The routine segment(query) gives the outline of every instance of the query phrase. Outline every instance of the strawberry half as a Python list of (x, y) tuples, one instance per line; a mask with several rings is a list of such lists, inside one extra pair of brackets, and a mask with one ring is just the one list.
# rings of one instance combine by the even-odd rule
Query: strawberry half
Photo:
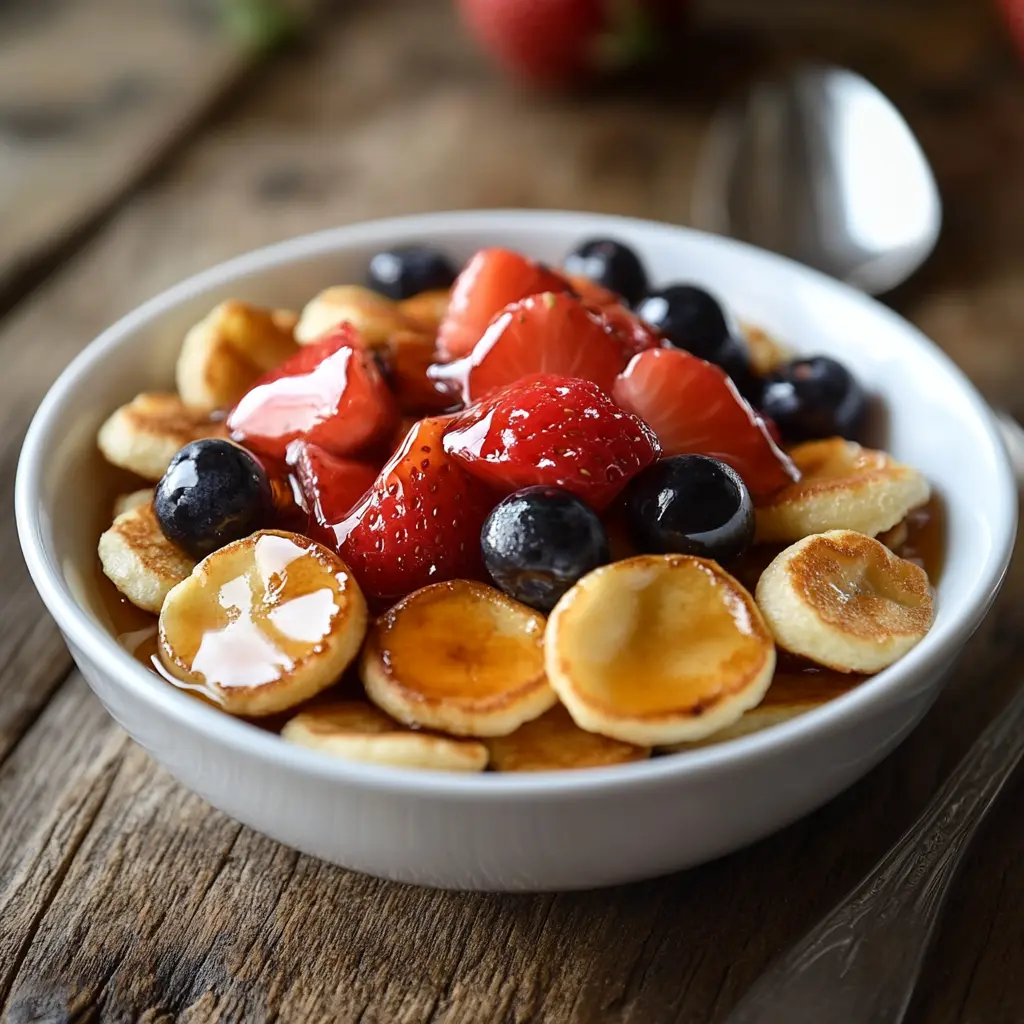
[(622, 343), (601, 314), (587, 309), (579, 300), (566, 293), (546, 292), (509, 304), (491, 323), (469, 356), (455, 362), (436, 366), (430, 373), (439, 382), (457, 383), (467, 403), (524, 378), (541, 374), (553, 374), (590, 380), (608, 394), (626, 361)]
[(754, 497), (766, 495), (799, 478), (799, 471), (772, 439), (763, 421), (741, 397), (730, 379), (721, 369), (680, 349), (658, 348), (643, 352), (634, 357), (615, 383), (613, 395), (618, 405), (643, 419), (655, 431), (665, 455), (704, 454), (725, 462), (738, 472)]
[(353, 327), (345, 322), (311, 345), (306, 346), (280, 366), (260, 379), (240, 400), (226, 420), (232, 438), (258, 454), (282, 461), (289, 443), (301, 437), (339, 456), (355, 453), (385, 434), (396, 417), (394, 401), (370, 353), (364, 349)]
[(364, 591), (372, 598), (394, 600), (428, 584), (456, 578), (485, 579), (480, 548), (480, 529), (498, 499), (443, 451), (442, 436), (451, 418), (435, 417), (417, 421), (357, 507), (333, 527), (336, 548), (352, 570)]
[(327, 527), (344, 519), (361, 500), (374, 482), (378, 474), (377, 468), (367, 463), (341, 458), (310, 442), (297, 439), (288, 448), (288, 461), (310, 519), (310, 528), (320, 534), (314, 538), (327, 543), (333, 542), (333, 532), (327, 531)]
[(472, 257), (454, 283), (447, 311), (438, 331), (438, 347), (445, 359), (455, 359), (467, 355), (481, 338), (493, 318), (506, 306), (530, 295), (547, 291), (559, 292), (569, 289), (568, 282), (557, 273), (515, 252), (497, 248), (481, 250)]
[(444, 438), (444, 448), (471, 473), (503, 494), (531, 485), (548, 485), (568, 490), (599, 510), (608, 505), (633, 476), (659, 456), (658, 440), (644, 422), (617, 407), (596, 384), (581, 379), (546, 375), (520, 381), (478, 402), (456, 417)]

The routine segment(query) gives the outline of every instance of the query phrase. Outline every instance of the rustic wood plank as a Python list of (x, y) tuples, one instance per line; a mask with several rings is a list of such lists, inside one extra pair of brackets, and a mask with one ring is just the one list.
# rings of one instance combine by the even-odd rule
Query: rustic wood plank
[(174, 0), (170, 3), (137, 3), (132, 0), (65, 0), (37, 5), (31, 11), (5, 4), (0, 11), (0, 149), (0, 294), (12, 287), (21, 273), (80, 229), (137, 180), (237, 81), (254, 57), (223, 31), (216, 0)]
[[(965, 669), (915, 736), (871, 776), (812, 818), (736, 856), (672, 878), (605, 892), (529, 897), (442, 894), (381, 883), (302, 858), (238, 826), (184, 791), (120, 735), (74, 676), (36, 720), (38, 682), (59, 677), (58, 639), (48, 623), (18, 642), (14, 625), (1, 631), (0, 743), (9, 736), (0, 782), (0, 1015), (10, 1019), (207, 1020), (518, 1021), (710, 1022), (721, 1018), (770, 957), (799, 935), (893, 841), (1013, 685), (1024, 612), (1024, 570), (1016, 565), (1004, 598), (974, 643)], [(0, 332), (6, 381), (0, 428), (14, 446), (31, 409), (61, 363), (115, 316), (182, 275), (252, 245), (331, 223), (415, 209), (484, 205), (577, 206), (685, 221), (696, 139), (708, 113), (707, 95), (698, 93), (670, 104), (619, 95), (545, 100), (510, 89), (467, 49), (442, 4), (410, 3), (359, 7), (267, 77), (261, 89), (147, 187)], [(994, 400), (1016, 400), (1014, 340), (1024, 327), (1019, 246), (1024, 216), (1018, 185), (1024, 170), (1024, 97), (1019, 82), (998, 78), (952, 101), (902, 85), (905, 106), (935, 160), (948, 203), (948, 231), (936, 259), (895, 301), (953, 353)], [(913, 1013), (913, 1024), (1014, 1021), (1024, 1018), (1024, 997), (1009, 980), (1024, 958), (1018, 926), (1024, 907), (1016, 784), (971, 857)], [(39, 614), (8, 528), (0, 525), (0, 560), (11, 595), (5, 611), (25, 606), (23, 624)], [(9, 483), (15, 447), (0, 452), (0, 481)]]

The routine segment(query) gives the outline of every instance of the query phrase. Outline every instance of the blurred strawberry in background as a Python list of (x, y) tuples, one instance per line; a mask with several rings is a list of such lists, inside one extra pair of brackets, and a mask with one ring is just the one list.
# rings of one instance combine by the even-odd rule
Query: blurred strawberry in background
[(482, 48), (510, 73), (536, 86), (558, 88), (576, 85), (612, 71), (618, 71), (654, 57), (666, 32), (680, 24), (687, 0), (457, 0), (463, 22)]
[(1012, 39), (1017, 48), (1019, 54), (1024, 58), (1024, 0), (996, 0), (996, 5), (1000, 10), (1009, 28)]

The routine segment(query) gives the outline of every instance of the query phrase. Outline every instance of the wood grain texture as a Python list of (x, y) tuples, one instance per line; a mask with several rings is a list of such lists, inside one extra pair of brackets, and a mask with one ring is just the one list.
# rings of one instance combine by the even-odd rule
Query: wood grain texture
[[(55, 629), (42, 614), (22, 566), (9, 520), (0, 521), (0, 561), (6, 582), (0, 641), (0, 1020), (33, 1021), (527, 1022), (715, 1022), (762, 968), (850, 886), (904, 828), (1018, 679), (1024, 610), (1024, 565), (1015, 565), (1003, 596), (935, 710), (895, 755), (827, 808), (746, 852), (674, 877), (602, 892), (530, 897), (444, 894), (379, 882), (303, 858), (237, 825), (180, 788), (112, 725), (75, 672), (49, 701), (69, 665)], [(283, 59), (217, 123), (132, 198), (94, 240), (1, 325), (0, 485), (9, 504), (15, 454), (31, 410), (60, 367), (102, 327), (157, 290), (223, 257), (298, 232), (371, 216), (434, 208), (503, 205), (583, 207), (685, 222), (697, 141), (721, 81), (752, 70), (735, 57), (772, 63), (782, 52), (723, 36), (697, 44), (672, 92), (600, 92), (589, 97), (546, 99), (515, 90), (490, 72), (457, 32), (446, 3), (409, 0), (355, 4), (326, 26), (307, 48)], [(936, 258), (892, 301), (947, 348), (991, 398), (1021, 412), (1017, 347), (1024, 332), (1024, 192), (1024, 83), (994, 56), (966, 74), (935, 70), (923, 85), (892, 67), (884, 84), (907, 112), (935, 163), (947, 206), (947, 229)], [(1012, 786), (967, 862), (911, 1016), (912, 1024), (1008, 1024), (1024, 1019), (1024, 989), (1014, 982), (1024, 963), (1020, 781)], [(851, 50), (846, 38), (819, 41), (822, 54)]]
[(138, 3), (133, 0), (60, 0), (0, 8), (0, 223), (0, 294), (14, 286), (19, 276), (103, 210), (151, 167), (234, 83), (253, 58), (222, 32), (215, 0), (175, 0), (165, 3)]

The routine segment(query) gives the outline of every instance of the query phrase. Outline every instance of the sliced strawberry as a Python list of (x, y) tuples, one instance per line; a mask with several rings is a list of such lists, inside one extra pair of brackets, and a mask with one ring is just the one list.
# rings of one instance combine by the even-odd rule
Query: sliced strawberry
[(479, 251), (466, 265), (454, 283), (447, 311), (438, 331), (438, 347), (446, 360), (466, 356), (478, 342), (492, 320), (504, 307), (529, 295), (547, 291), (559, 292), (568, 289), (569, 285), (561, 275), (517, 253), (502, 249), (494, 248)]
[(799, 471), (772, 439), (763, 421), (741, 397), (732, 382), (722, 370), (680, 349), (658, 348), (643, 352), (634, 357), (616, 382), (613, 395), (620, 406), (645, 420), (655, 432), (666, 455), (690, 453), (709, 455), (729, 464), (739, 473), (755, 497), (765, 495), (799, 478)]
[(323, 528), (338, 522), (348, 515), (366, 494), (378, 475), (378, 469), (370, 464), (336, 456), (309, 441), (297, 440), (288, 447), (288, 458), (305, 506), (314, 525)]
[(619, 295), (583, 275), (565, 273), (565, 277), (575, 294), (587, 305), (599, 307), (618, 304), (622, 301)]
[(600, 314), (612, 332), (620, 341), (628, 359), (639, 352), (658, 347), (664, 343), (663, 338), (652, 327), (618, 302), (600, 306)]
[(466, 358), (434, 368), (431, 372), (439, 381), (458, 382), (464, 401), (469, 402), (526, 377), (547, 373), (590, 380), (608, 394), (627, 360), (622, 341), (601, 314), (588, 309), (576, 298), (565, 293), (544, 292), (510, 304), (493, 320), (478, 343)]
[(303, 348), (275, 370), (262, 377), (241, 399), (226, 420), (232, 438), (260, 455), (284, 460), (288, 444), (301, 437), (337, 455), (352, 455), (386, 433), (396, 416), (394, 401), (370, 353), (362, 348), (355, 330), (347, 322), (330, 331), (322, 339)]
[(504, 494), (529, 485), (550, 485), (572, 492), (598, 510), (606, 507), (636, 473), (659, 457), (659, 445), (652, 431), (639, 419), (619, 409), (595, 383), (575, 378), (546, 375), (520, 381), (482, 400), (455, 417), (444, 439), (444, 448), (471, 473)]
[(417, 422), (357, 507), (333, 527), (337, 549), (353, 571), (363, 590), (374, 599), (396, 599), (430, 583), (457, 578), (484, 578), (479, 538), (483, 523), (498, 499), (442, 450), (442, 435), (451, 422), (449, 417), (433, 417)]

